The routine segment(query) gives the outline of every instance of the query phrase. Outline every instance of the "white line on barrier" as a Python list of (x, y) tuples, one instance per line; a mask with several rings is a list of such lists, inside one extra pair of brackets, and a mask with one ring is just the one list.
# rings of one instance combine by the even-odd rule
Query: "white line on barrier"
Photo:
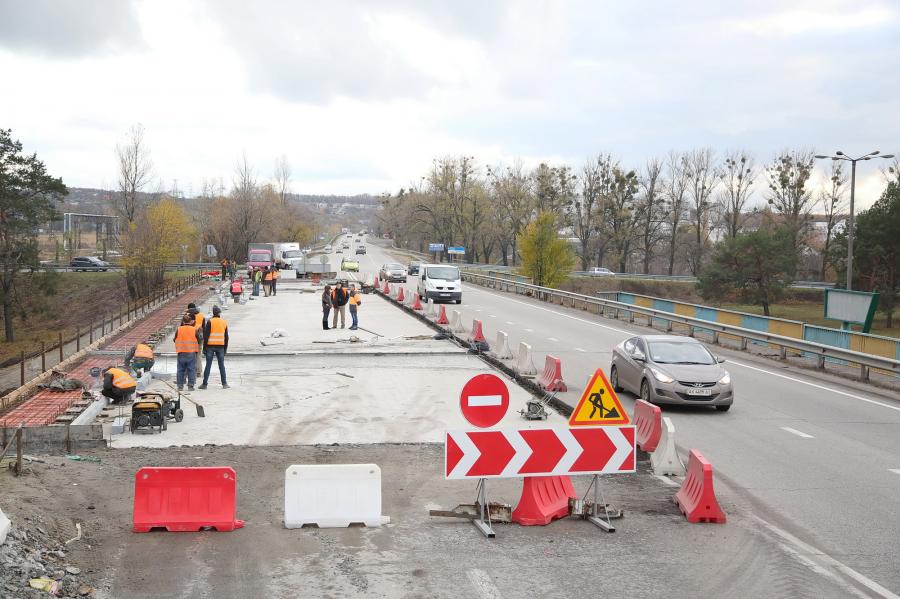
[(499, 590), (494, 584), (489, 574), (482, 570), (478, 569), (469, 569), (466, 573), (468, 579), (481, 599), (502, 599), (502, 595)]
[(798, 550), (811, 557), (817, 558), (821, 561), (848, 576), (885, 599), (900, 599), (900, 597), (889, 590), (868, 578), (827, 554), (802, 541), (796, 537), (753, 514), (752, 516), (770, 531), (790, 543)]
[[(821, 385), (761, 368), (756, 367), (733, 360), (729, 360), (729, 363), (763, 373), (820, 389), (900, 412), (900, 406), (895, 406)], [(507, 302), (511, 302), (548, 312), (580, 322), (617, 332), (629, 336), (634, 336), (633, 332), (577, 317), (547, 308), (511, 298), (502, 298)], [(470, 284), (469, 291), (487, 293), (491, 292), (472, 289)]]
[(793, 428), (789, 427), (779, 427), (785, 431), (803, 438), (816, 438), (813, 436)]
[(489, 317), (494, 318), (496, 318), (496, 315), (490, 314)]
[(506, 323), (504, 324), (510, 325), (514, 325), (515, 323), (510, 321), (506, 321)]

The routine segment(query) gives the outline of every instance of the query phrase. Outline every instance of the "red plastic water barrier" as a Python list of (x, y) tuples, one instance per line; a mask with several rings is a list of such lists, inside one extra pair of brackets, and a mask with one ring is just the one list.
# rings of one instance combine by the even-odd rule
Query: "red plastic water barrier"
[(475, 319), (473, 321), (472, 330), (469, 335), (467, 340), (470, 344), (477, 343), (487, 343), (483, 333), (482, 321)]
[(236, 473), (231, 467), (143, 467), (135, 475), (133, 526), (134, 532), (148, 532), (154, 528), (164, 528), (170, 532), (198, 531), (202, 528), (213, 528), (218, 531), (230, 531), (244, 526), (244, 521), (236, 518)]
[(376, 288), (378, 288), (380, 285), (379, 277), (377, 275), (374, 279), (374, 284), (372, 285)]
[(389, 295), (390, 293), (390, 287), (388, 282), (386, 281), (385, 280), (384, 285), (382, 291), (384, 294)]
[(561, 363), (560, 359), (548, 354), (545, 359), (545, 367), (543, 373), (536, 381), (539, 386), (547, 391), (566, 392), (567, 386), (563, 379), (561, 371)]
[(399, 290), (397, 294), (396, 300), (401, 303), (405, 302), (404, 287), (400, 286), (399, 285)]
[(449, 325), (449, 320), (446, 313), (446, 308), (444, 305), (440, 305), (440, 311), (439, 316), (435, 322), (441, 325)]
[(421, 299), (418, 293), (414, 293), (414, 302), (412, 306), (410, 307), (414, 310), (419, 311), (423, 310), (423, 307), (421, 303)]
[(689, 461), (684, 481), (680, 489), (675, 496), (676, 503), (689, 522), (726, 523), (726, 516), (718, 504), (713, 487), (713, 467), (698, 450), (692, 449), (689, 455)]
[(659, 407), (642, 400), (636, 400), (633, 412), (633, 423), (636, 427), (636, 439), (637, 443), (642, 450), (648, 452), (652, 452), (656, 450), (661, 437), (662, 428), (661, 411)]
[(568, 516), (568, 499), (577, 497), (574, 487), (569, 476), (558, 476), (540, 477), (530, 476), (524, 478), (521, 498), (512, 513), (512, 520), (522, 525), (528, 526), (549, 524), (552, 520)]

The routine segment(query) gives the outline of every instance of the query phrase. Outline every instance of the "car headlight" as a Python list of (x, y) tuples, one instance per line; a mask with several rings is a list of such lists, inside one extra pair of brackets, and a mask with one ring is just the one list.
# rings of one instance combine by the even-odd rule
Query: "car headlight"
[(675, 380), (672, 377), (657, 369), (650, 366), (650, 370), (654, 377), (661, 382), (666, 383), (671, 383)]
[(731, 383), (730, 374), (726, 372), (725, 374), (718, 382), (723, 385), (727, 385)]

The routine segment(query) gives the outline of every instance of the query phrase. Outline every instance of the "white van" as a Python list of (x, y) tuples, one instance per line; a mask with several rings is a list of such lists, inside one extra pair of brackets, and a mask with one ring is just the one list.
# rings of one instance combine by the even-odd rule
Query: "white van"
[(417, 288), (419, 294), (424, 300), (431, 299), (435, 301), (454, 301), (460, 305), (462, 293), (460, 270), (455, 266), (443, 264), (421, 264), (419, 270), (419, 280)]

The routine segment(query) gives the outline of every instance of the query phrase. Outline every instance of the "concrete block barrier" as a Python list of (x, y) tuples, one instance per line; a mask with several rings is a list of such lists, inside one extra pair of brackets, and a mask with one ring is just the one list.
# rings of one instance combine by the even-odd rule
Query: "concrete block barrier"
[(662, 433), (662, 426), (661, 411), (659, 407), (639, 399), (635, 403), (632, 420), (636, 428), (636, 440), (638, 445), (643, 451), (652, 452), (656, 450)]
[(457, 310), (453, 310), (451, 314), (451, 318), (450, 327), (452, 332), (457, 333), (463, 333), (468, 332), (462, 322), (461, 316), (461, 312)]
[(675, 496), (675, 502), (688, 521), (694, 523), (699, 522), (726, 523), (726, 515), (719, 506), (713, 487), (713, 467), (697, 449), (690, 450), (687, 472), (682, 486)]
[(520, 342), (515, 369), (521, 376), (528, 377), (534, 377), (537, 373), (537, 369), (534, 363), (530, 344), (524, 342)]
[(322, 528), (347, 527), (353, 524), (363, 524), (370, 527), (379, 527), (390, 520), (381, 515), (382, 505), (381, 470), (376, 464), (326, 464), (322, 465), (291, 465), (285, 471), (285, 481), (284, 526), (291, 529), (314, 524)]
[(496, 358), (502, 360), (512, 359), (514, 356), (509, 346), (507, 333), (502, 331), (498, 331), (494, 348), (493, 353)]
[(435, 321), (436, 324), (443, 325), (449, 325), (449, 320), (446, 313), (446, 306), (441, 304), (438, 317)]
[(567, 392), (567, 386), (563, 378), (561, 371), (561, 363), (560, 359), (548, 354), (545, 359), (545, 365), (544, 370), (540, 377), (536, 380), (537, 384), (544, 390), (554, 392)]
[(231, 531), (244, 526), (244, 521), (236, 519), (236, 473), (231, 467), (142, 467), (135, 475), (133, 520), (133, 532), (148, 532), (155, 528), (163, 528), (172, 532), (198, 531), (204, 528), (212, 528), (218, 531)]
[(524, 478), (522, 493), (519, 501), (512, 513), (512, 521), (526, 526), (547, 525), (553, 520), (568, 516), (570, 498), (578, 498), (570, 476), (558, 476), (537, 477), (529, 476)]
[(678, 455), (675, 448), (675, 428), (670, 418), (663, 417), (662, 422), (660, 439), (656, 449), (650, 454), (651, 460), (651, 466), (655, 475), (680, 476), (685, 474), (685, 468)]

